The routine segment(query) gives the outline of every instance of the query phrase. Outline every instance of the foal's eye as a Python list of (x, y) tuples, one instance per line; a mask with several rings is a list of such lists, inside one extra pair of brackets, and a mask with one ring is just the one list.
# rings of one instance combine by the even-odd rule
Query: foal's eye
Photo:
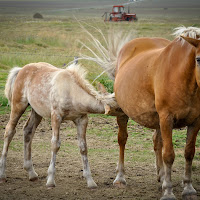
[(200, 65), (200, 57), (196, 57), (196, 62), (197, 60), (198, 65)]

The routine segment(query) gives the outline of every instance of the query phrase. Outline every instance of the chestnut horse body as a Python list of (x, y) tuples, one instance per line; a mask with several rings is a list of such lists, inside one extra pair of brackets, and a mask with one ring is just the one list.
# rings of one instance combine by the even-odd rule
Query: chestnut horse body
[[(124, 116), (118, 116), (117, 121), (119, 126), (118, 139), (120, 150), (119, 161), (117, 169), (117, 176), (114, 182), (115, 185), (122, 186), (126, 185), (126, 181), (124, 175), (124, 152), (126, 141), (128, 136), (127, 131), (127, 125), (128, 117), (142, 125), (156, 130), (153, 138), (156, 157), (158, 180), (162, 182), (163, 195), (161, 199), (175, 199), (173, 192), (171, 178), (172, 165), (174, 161), (175, 155), (172, 140), (172, 132), (173, 128), (179, 128), (187, 126), (187, 138), (185, 150), (185, 160), (184, 189), (182, 195), (183, 199), (197, 199), (196, 191), (193, 187), (191, 178), (192, 170), (192, 162), (195, 152), (195, 144), (197, 135), (200, 128), (200, 39), (200, 29), (192, 27), (182, 27), (177, 29), (176, 33), (177, 37), (173, 42), (162, 38), (140, 38), (134, 39), (124, 45), (116, 57), (116, 65), (113, 69), (115, 76), (114, 89), (117, 102), (125, 114)], [(111, 73), (110, 77), (114, 76)]]
[[(195, 195), (196, 193), (191, 183), (191, 168), (192, 160), (194, 156), (196, 137), (200, 127), (200, 93), (198, 76), (199, 64), (196, 64), (196, 48), (182, 38), (177, 38), (172, 42), (157, 38), (140, 38), (130, 42), (124, 46), (119, 55), (115, 81), (114, 85), (116, 98), (119, 105), (127, 116), (140, 124), (150, 128), (156, 129), (154, 140), (155, 149), (157, 157), (157, 163), (158, 179), (161, 180), (164, 194), (163, 199), (175, 199), (172, 191), (171, 176), (171, 169), (175, 156), (172, 141), (172, 128), (179, 128), (187, 126), (187, 142), (185, 150), (185, 154), (186, 164), (184, 182), (185, 186), (183, 196), (190, 195)], [(200, 44), (200, 40), (196, 42)], [(162, 144), (161, 148), (158, 146)]]

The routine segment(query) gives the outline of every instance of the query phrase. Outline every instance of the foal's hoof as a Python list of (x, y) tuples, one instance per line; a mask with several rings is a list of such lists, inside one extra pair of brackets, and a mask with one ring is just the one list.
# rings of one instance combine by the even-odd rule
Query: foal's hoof
[(159, 200), (176, 200), (175, 196), (173, 195), (166, 195), (168, 196), (164, 196)]
[(88, 184), (88, 188), (92, 189), (96, 189), (97, 188), (97, 184), (92, 180), (93, 181), (90, 181), (86, 184)]
[(197, 195), (195, 194), (186, 194), (182, 195), (182, 200), (197, 200)]
[(0, 184), (2, 184), (6, 182), (6, 178), (0, 178)]
[(96, 183), (95, 185), (89, 185), (88, 188), (92, 189), (96, 189), (97, 187)]
[(113, 185), (118, 188), (122, 188), (120, 189), (126, 188), (126, 181), (114, 181)]
[(46, 185), (47, 187), (47, 189), (51, 189), (55, 188), (55, 184), (50, 184), (52, 185)]

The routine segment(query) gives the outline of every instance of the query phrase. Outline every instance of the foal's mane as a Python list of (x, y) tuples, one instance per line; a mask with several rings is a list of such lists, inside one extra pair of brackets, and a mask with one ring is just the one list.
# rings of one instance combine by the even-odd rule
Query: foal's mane
[(182, 27), (178, 27), (174, 29), (176, 31), (172, 34), (176, 37), (180, 37), (181, 36), (188, 37), (196, 39), (199, 39), (200, 41), (200, 28), (194, 27), (190, 27), (180, 26)]
[(74, 78), (75, 82), (85, 91), (90, 95), (94, 97), (97, 100), (103, 103), (103, 104), (107, 104), (114, 107), (118, 104), (116, 102), (114, 93), (112, 94), (101, 94), (97, 91), (95, 89), (86, 79), (87, 72), (81, 65), (73, 64), (66, 68)]

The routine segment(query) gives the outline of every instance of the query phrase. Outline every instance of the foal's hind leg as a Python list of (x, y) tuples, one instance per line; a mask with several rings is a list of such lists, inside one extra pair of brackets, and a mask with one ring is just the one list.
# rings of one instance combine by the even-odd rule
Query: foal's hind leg
[(88, 187), (91, 188), (96, 188), (97, 186), (92, 177), (88, 160), (87, 153), (86, 133), (87, 123), (88, 125), (88, 119), (87, 115), (85, 115), (81, 117), (74, 120), (75, 125), (76, 123), (77, 129), (78, 140), (81, 156), (82, 156), (83, 170), (83, 176), (86, 178)]
[(157, 172), (158, 180), (159, 182), (163, 182), (164, 178), (164, 169), (162, 155), (162, 149), (163, 145), (160, 129), (157, 129), (154, 134), (153, 139), (154, 145), (154, 149), (156, 157), (156, 164)]
[(5, 182), (6, 180), (6, 176), (5, 172), (6, 168), (6, 161), (9, 145), (12, 140), (13, 137), (16, 132), (15, 128), (17, 124), (19, 119), (24, 112), (28, 105), (29, 104), (18, 103), (16, 103), (11, 106), (11, 111), (10, 118), (5, 130), (4, 139), (4, 144), (1, 158), (0, 163), (0, 182)]
[(117, 168), (117, 174), (116, 178), (113, 183), (115, 186), (120, 187), (125, 187), (126, 183), (126, 181), (124, 175), (125, 172), (124, 167), (124, 152), (126, 143), (128, 136), (127, 129), (128, 117), (125, 115), (121, 116), (117, 116), (117, 122), (119, 127), (118, 136), (118, 141), (120, 149), (119, 160)]
[(197, 200), (197, 193), (195, 189), (193, 188), (192, 183), (192, 162), (194, 157), (195, 151), (195, 147), (196, 139), (199, 129), (199, 119), (196, 123), (191, 126), (188, 127), (187, 132), (187, 138), (185, 150), (185, 161), (186, 159), (185, 167), (185, 171), (183, 183), (184, 185), (184, 189), (182, 193), (182, 198), (185, 200)]
[(37, 127), (41, 121), (42, 117), (40, 116), (32, 109), (31, 114), (29, 118), (24, 127), (24, 169), (28, 172), (29, 176), (29, 180), (32, 181), (37, 180), (38, 176), (33, 167), (31, 152), (31, 147), (32, 141), (35, 131)]

